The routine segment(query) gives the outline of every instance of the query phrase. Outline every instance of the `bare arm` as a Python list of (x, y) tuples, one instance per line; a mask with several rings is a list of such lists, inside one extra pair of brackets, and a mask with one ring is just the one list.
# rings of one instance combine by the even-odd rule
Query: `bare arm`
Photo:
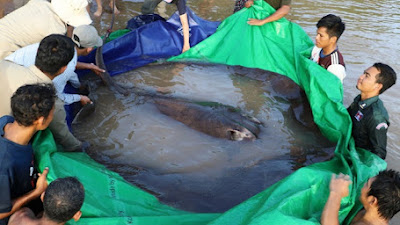
[(275, 21), (280, 19), (284, 17), (289, 13), (291, 8), (290, 5), (284, 5), (281, 7), (274, 13), (268, 17), (264, 19), (260, 20), (256, 19), (249, 19), (248, 24), (250, 25), (261, 26), (267, 23)]
[(351, 182), (348, 175), (345, 175), (341, 174), (336, 178), (336, 174), (332, 174), (331, 180), (330, 183), (330, 192), (327, 203), (325, 205), (321, 218), (321, 225), (339, 225), (339, 214), (341, 199), (344, 197), (348, 196), (349, 192), (349, 186)]
[(86, 63), (80, 62), (78, 61), (76, 65), (76, 69), (87, 69), (92, 70), (95, 74), (99, 75), (101, 73), (106, 71), (100, 68), (96, 65), (92, 63)]
[(47, 182), (46, 180), (48, 172), (48, 168), (46, 168), (43, 172), (42, 176), (40, 176), (37, 182), (37, 185), (35, 189), (20, 197), (13, 201), (13, 205), (11, 211), (4, 213), (0, 213), (0, 219), (3, 219), (8, 217), (20, 209), (26, 204), (36, 198), (37, 198), (46, 190), (47, 186)]
[(185, 14), (180, 15), (180, 19), (182, 26), (184, 42), (182, 50), (182, 53), (190, 49), (189, 36), (189, 27), (187, 13), (183, 13)]

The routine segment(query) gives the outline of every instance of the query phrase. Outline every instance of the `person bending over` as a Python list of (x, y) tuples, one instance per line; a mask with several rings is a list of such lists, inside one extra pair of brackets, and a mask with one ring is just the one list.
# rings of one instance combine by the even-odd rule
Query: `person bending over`
[[(361, 190), (361, 193), (359, 199), (364, 208), (358, 212), (351, 222), (352, 225), (376, 225), (389, 224), (390, 219), (398, 212), (400, 211), (400, 176), (399, 172), (392, 170), (386, 170), (380, 172), (377, 176), (370, 178), (364, 185)], [(339, 221), (338, 217), (341, 199), (349, 195), (349, 186), (351, 182), (348, 175), (340, 174), (338, 177), (333, 173), (330, 183), (330, 193), (321, 217), (321, 225), (339, 225)]]
[(51, 225), (62, 225), (71, 219), (78, 221), (82, 214), (80, 210), (84, 201), (85, 195), (83, 185), (79, 181), (79, 180), (73, 177), (68, 177), (64, 178), (59, 178), (50, 183), (50, 184), (46, 190), (41, 196), (41, 200), (43, 201), (44, 212), (42, 218), (36, 218), (33, 212), (28, 208), (23, 208), (12, 215), (9, 222), (9, 225), (18, 225), (22, 224), (27, 225), (38, 225), (42, 224)]
[[(71, 39), (65, 36), (57, 34), (53, 34), (46, 37), (40, 42), (34, 65), (27, 67), (22, 66), (7, 60), (0, 61), (0, 91), (0, 116), (11, 114), (10, 103), (10, 98), (15, 90), (21, 86), (38, 82), (51, 83), (54, 78), (65, 71), (74, 54), (74, 44)], [(63, 146), (65, 151), (77, 151), (87, 146), (73, 136), (68, 127), (65, 119), (66, 115), (63, 102), (57, 98), (55, 107), (54, 118), (49, 127), (57, 143)]]
[(33, 136), (37, 131), (46, 129), (53, 118), (54, 108), (56, 96), (53, 85), (41, 83), (43, 84), (26, 85), (18, 88), (11, 98), (12, 117), (7, 115), (0, 118), (0, 157), (2, 160), (0, 164), (0, 187), (1, 191), (0, 200), (0, 224), (6, 224), (7, 218), (13, 213), (29, 202), (39, 197), (47, 187), (46, 177), (49, 169), (45, 169), (39, 178), (36, 183), (36, 189), (33, 185), (34, 183), (34, 161), (31, 140)]

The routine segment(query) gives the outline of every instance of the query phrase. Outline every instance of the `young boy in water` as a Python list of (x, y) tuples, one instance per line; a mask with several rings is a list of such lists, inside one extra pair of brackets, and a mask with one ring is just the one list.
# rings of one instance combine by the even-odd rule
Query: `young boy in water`
[(345, 69), (345, 65), (342, 54), (338, 50), (337, 42), (340, 37), (345, 29), (345, 25), (342, 21), (340, 17), (330, 14), (320, 19), (317, 24), (317, 31), (316, 42), (315, 46), (312, 51), (311, 55), (311, 59), (316, 62), (321, 66), (338, 77), (342, 82), (346, 75)]
[[(371, 178), (366, 182), (361, 190), (361, 194), (359, 199), (364, 208), (358, 212), (356, 216), (352, 220), (351, 224), (356, 225), (368, 225), (389, 224), (390, 219), (398, 212), (400, 211), (400, 176), (399, 172), (392, 170), (386, 170), (381, 172), (376, 176)], [(330, 183), (330, 194), (327, 202), (324, 208), (321, 218), (321, 225), (339, 225), (338, 215), (339, 213), (341, 199), (345, 197), (349, 194), (349, 186), (351, 182), (348, 175), (341, 174), (337, 176), (333, 173)]]
[(80, 218), (82, 213), (80, 210), (83, 204), (85, 194), (83, 186), (79, 181), (79, 180), (73, 177), (68, 177), (64, 178), (59, 178), (53, 181), (48, 187), (45, 192), (40, 196), (43, 203), (44, 211), (42, 218), (36, 218), (33, 212), (28, 208), (24, 208), (18, 211), (10, 217), (9, 225), (17, 225), (21, 224), (28, 225), (37, 225), (41, 224), (54, 225), (60, 225), (64, 224), (71, 219), (78, 221)]

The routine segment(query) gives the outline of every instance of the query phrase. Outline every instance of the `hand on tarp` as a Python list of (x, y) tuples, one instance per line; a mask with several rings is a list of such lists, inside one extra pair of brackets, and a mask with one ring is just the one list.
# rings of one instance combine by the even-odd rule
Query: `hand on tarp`
[(342, 198), (343, 198), (349, 195), (349, 186), (352, 182), (349, 175), (345, 175), (341, 173), (339, 175), (333, 174), (332, 175), (330, 183), (330, 191), (331, 193), (335, 193)]
[(247, 22), (249, 25), (256, 26), (261, 26), (265, 24), (266, 24), (266, 20), (265, 19), (263, 20), (249, 18)]
[(35, 192), (40, 195), (41, 194), (47, 189), (48, 184), (47, 179), (47, 175), (49, 171), (49, 169), (50, 168), (46, 167), (41, 174), (39, 172), (39, 177), (36, 183), (36, 187), (34, 191)]

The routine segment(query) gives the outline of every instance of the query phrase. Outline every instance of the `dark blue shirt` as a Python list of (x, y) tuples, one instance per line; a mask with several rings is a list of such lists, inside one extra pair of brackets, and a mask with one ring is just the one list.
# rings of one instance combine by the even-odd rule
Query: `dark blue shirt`
[[(33, 161), (33, 150), (31, 145), (20, 145), (4, 138), (4, 128), (6, 124), (14, 122), (14, 118), (10, 116), (4, 116), (0, 118), (0, 194), (0, 213), (9, 212), (12, 208), (12, 200), (25, 194), (33, 189), (32, 178), (34, 166)], [(7, 220), (0, 220), (0, 225), (5, 224)]]

